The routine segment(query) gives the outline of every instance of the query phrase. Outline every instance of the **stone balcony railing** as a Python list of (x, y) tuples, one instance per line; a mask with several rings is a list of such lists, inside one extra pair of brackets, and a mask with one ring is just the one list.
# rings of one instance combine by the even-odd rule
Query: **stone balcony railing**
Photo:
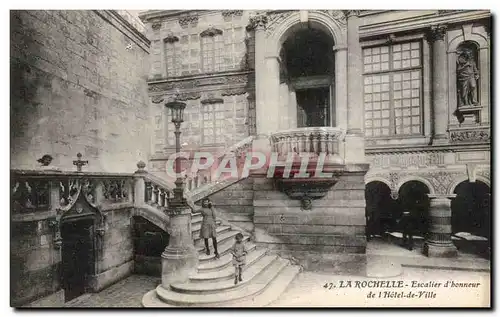
[(271, 135), (271, 147), (273, 152), (277, 152), (279, 157), (285, 157), (290, 153), (308, 153), (312, 156), (319, 155), (324, 152), (329, 157), (334, 157), (341, 158), (343, 150), (341, 146), (345, 136), (345, 132), (343, 129), (336, 127), (308, 127), (306, 128), (298, 128), (276, 132)]

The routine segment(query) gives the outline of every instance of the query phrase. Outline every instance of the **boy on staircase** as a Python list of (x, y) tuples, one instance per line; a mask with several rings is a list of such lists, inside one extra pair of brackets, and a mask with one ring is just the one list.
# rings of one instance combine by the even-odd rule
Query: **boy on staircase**
[(235, 237), (236, 241), (231, 250), (231, 253), (233, 256), (232, 262), (235, 268), (235, 277), (234, 284), (238, 284), (238, 281), (242, 282), (242, 270), (246, 262), (246, 257), (247, 251), (243, 242), (243, 233), (238, 233)]

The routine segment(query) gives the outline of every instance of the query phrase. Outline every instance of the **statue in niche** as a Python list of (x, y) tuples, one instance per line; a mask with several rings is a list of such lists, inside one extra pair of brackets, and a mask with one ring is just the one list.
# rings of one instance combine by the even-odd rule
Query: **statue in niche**
[(473, 50), (469, 48), (465, 48), (459, 52), (456, 71), (457, 79), (458, 103), (458, 107), (471, 106), (475, 106), (478, 104), (478, 100), (477, 83), (479, 78), (479, 74), (474, 57)]

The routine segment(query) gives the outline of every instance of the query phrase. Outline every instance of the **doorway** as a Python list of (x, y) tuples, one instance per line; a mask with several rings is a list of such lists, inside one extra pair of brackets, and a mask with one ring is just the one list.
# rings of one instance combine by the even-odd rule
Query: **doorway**
[(65, 301), (69, 301), (83, 294), (87, 291), (89, 278), (94, 272), (95, 257), (94, 252), (95, 248), (94, 243), (94, 221), (91, 217), (86, 219), (68, 220), (62, 223), (61, 229), (62, 241), (62, 275), (63, 287), (65, 291)]
[(330, 103), (329, 96), (330, 94), (329, 87), (323, 87), (319, 88), (311, 88), (298, 90), (296, 91), (297, 107), (297, 127), (321, 127), (330, 126)]

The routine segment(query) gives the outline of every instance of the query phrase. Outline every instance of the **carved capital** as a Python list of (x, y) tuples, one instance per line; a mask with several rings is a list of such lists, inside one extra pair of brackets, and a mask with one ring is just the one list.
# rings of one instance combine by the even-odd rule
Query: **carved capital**
[(447, 26), (445, 25), (434, 25), (436, 26), (431, 26), (426, 35), (427, 40), (431, 43), (440, 40), (440, 41), (444, 40), (445, 35), (447, 30)]
[(199, 36), (204, 37), (208, 37), (206, 36), (212, 37), (218, 35), (222, 35), (223, 33), (223, 31), (219, 29), (212, 27), (210, 27), (199, 34), (201, 35)]
[(261, 30), (265, 30), (268, 22), (268, 18), (267, 15), (263, 14), (259, 14), (250, 18), (250, 23), (249, 27), (250, 29)]

